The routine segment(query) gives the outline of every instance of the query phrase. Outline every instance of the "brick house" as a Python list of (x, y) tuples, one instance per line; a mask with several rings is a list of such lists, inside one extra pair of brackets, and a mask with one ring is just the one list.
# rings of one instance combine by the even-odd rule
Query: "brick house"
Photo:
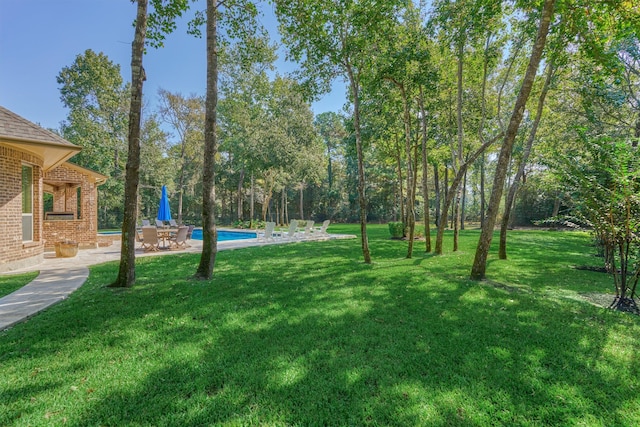
[(67, 240), (78, 242), (79, 248), (96, 247), (98, 242), (97, 229), (97, 186), (106, 181), (106, 176), (70, 163), (66, 161), (79, 152), (81, 148), (0, 106), (0, 232), (2, 239), (0, 246), (0, 273), (42, 262), (44, 251), (53, 249), (56, 242)]

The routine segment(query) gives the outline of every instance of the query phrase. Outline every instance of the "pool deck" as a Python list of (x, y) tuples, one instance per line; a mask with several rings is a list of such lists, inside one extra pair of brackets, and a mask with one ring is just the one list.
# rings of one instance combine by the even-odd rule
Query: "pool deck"
[[(54, 252), (45, 252), (43, 261), (36, 265), (3, 273), (0, 276), (35, 271), (39, 271), (39, 275), (31, 282), (14, 292), (0, 299), (0, 332), (35, 315), (39, 312), (65, 299), (74, 291), (84, 284), (89, 275), (89, 266), (120, 259), (121, 245), (120, 240), (116, 239), (111, 246), (92, 249), (79, 250), (77, 256), (70, 258), (57, 258)], [(250, 239), (222, 241), (218, 242), (218, 251), (276, 244), (293, 243), (303, 241), (346, 239), (357, 238), (353, 235), (330, 234), (326, 236), (307, 240), (288, 240), (278, 239), (266, 242), (254, 238)], [(136, 249), (136, 257), (155, 256), (160, 256), (183, 253), (202, 253), (202, 240), (189, 240), (189, 247), (181, 250), (162, 250), (155, 252), (146, 252), (141, 249)]]

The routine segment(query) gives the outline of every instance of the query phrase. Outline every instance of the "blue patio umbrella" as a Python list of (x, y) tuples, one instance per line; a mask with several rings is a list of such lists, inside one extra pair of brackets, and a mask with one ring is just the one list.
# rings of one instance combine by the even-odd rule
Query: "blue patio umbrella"
[(166, 186), (162, 185), (162, 191), (160, 201), (159, 210), (157, 215), (157, 219), (163, 221), (168, 221), (172, 219), (170, 209)]

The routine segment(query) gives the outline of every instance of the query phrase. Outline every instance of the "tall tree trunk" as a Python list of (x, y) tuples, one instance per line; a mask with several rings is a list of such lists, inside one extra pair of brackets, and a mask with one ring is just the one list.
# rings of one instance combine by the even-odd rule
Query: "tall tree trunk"
[(459, 228), (461, 212), (461, 194), (462, 186), (458, 184), (458, 189), (454, 190), (455, 194), (455, 202), (453, 206), (452, 218), (453, 234), (453, 252), (458, 251), (459, 237)]
[(267, 221), (267, 214), (273, 193), (273, 187), (267, 182), (267, 179), (265, 179), (264, 198), (262, 208), (262, 221)]
[(516, 100), (510, 121), (505, 134), (496, 169), (486, 220), (481, 232), (470, 277), (475, 280), (484, 279), (488, 254), (498, 213), (501, 198), (514, 142), (526, 107), (526, 103), (531, 92), (537, 70), (541, 59), (554, 10), (555, 0), (545, 0), (542, 12), (537, 35), (520, 91)]
[[(464, 48), (464, 42), (460, 41), (458, 44), (457, 79), (456, 113), (457, 135), (457, 155), (454, 159), (459, 165), (463, 165), (463, 149), (464, 131), (462, 118), (463, 90), (463, 70)], [(454, 207), (453, 222), (454, 235), (453, 240), (453, 252), (457, 251), (459, 243), (459, 232), (461, 217), (461, 197), (463, 189), (459, 186), (456, 190), (456, 199)]]
[(466, 162), (461, 165), (456, 174), (449, 189), (446, 193), (446, 196), (443, 204), (441, 216), (438, 224), (435, 250), (435, 254), (441, 255), (442, 251), (444, 230), (447, 224), (447, 217), (449, 208), (457, 192), (456, 190), (460, 184), (470, 164), (476, 161), (479, 156), (491, 145), (504, 135), (501, 133), (489, 140), (484, 142), (474, 153), (470, 155)]
[(217, 19), (217, 12), (216, 0), (207, 0), (206, 45), (207, 67), (206, 110), (205, 117), (203, 177), (203, 204), (202, 209), (203, 231), (203, 247), (199, 265), (195, 277), (202, 279), (212, 279), (217, 251), (217, 232), (215, 222), (215, 158), (217, 151), (217, 138), (216, 134), (218, 90), (217, 91), (218, 75)]
[[(396, 154), (396, 160), (398, 180), (399, 194), (399, 198), (398, 198), (400, 209), (400, 219), (406, 226), (405, 204), (404, 197), (403, 182), (403, 178), (401, 156), (401, 148), (398, 139), (397, 134), (395, 134)], [(404, 237), (404, 230), (403, 235)]]
[(557, 217), (559, 214), (560, 204), (561, 200), (559, 196), (560, 195), (557, 195), (554, 200), (554, 204), (552, 213), (552, 217)]
[(359, 83), (357, 81), (350, 63), (347, 60), (346, 65), (354, 107), (354, 123), (356, 146), (358, 169), (358, 184), (357, 184), (360, 213), (361, 243), (364, 261), (367, 264), (371, 264), (371, 257), (370, 253), (366, 226), (367, 222), (367, 211), (365, 190), (364, 159), (361, 136), (360, 117)]
[(240, 175), (237, 187), (237, 219), (241, 221), (244, 219), (243, 196), (244, 181), (245, 177), (245, 171), (244, 167), (240, 170)]
[(253, 172), (251, 173), (250, 184), (251, 188), (250, 189), (250, 220), (252, 226), (255, 218), (255, 180)]
[(438, 166), (436, 163), (434, 166), (434, 181), (435, 203), (434, 201), (435, 207), (435, 225), (438, 226), (440, 221), (441, 201), (440, 191), (439, 176)]
[(406, 257), (411, 259), (413, 250), (415, 227), (415, 214), (414, 209), (415, 203), (414, 162), (412, 153), (411, 134), (411, 116), (408, 99), (404, 85), (392, 79), (391, 79), (400, 91), (403, 105), (403, 119), (405, 135), (405, 153), (407, 161), (406, 212), (406, 216), (404, 220), (404, 234), (408, 239), (408, 248)]
[(467, 172), (465, 172), (463, 180), (462, 189), (463, 189), (462, 194), (461, 210), (460, 223), (460, 229), (463, 230), (465, 229), (465, 225), (466, 215), (465, 210), (466, 206), (467, 186)]
[(425, 252), (430, 253), (431, 251), (430, 215), (430, 208), (428, 186), (428, 170), (427, 137), (426, 112), (424, 106), (424, 96), (422, 87), (420, 87), (419, 108), (420, 106), (422, 139), (421, 143), (422, 155), (422, 168), (423, 172), (422, 179), (422, 188), (424, 203), (424, 216), (425, 238)]
[(481, 158), (480, 171), (480, 219), (481, 227), (483, 227), (485, 222), (486, 204), (485, 189), (486, 171), (485, 166), (486, 168), (486, 160), (484, 152)]
[(128, 157), (126, 165), (125, 191), (124, 198), (124, 215), (122, 228), (121, 253), (118, 277), (110, 286), (115, 287), (132, 287), (135, 283), (135, 239), (137, 215), (137, 197), (139, 181), (140, 157), (140, 139), (143, 83), (146, 79), (143, 63), (144, 46), (147, 27), (147, 10), (148, 4), (147, 0), (138, 0), (134, 40), (132, 44), (131, 66), (132, 76), (131, 96), (128, 133)]
[(449, 170), (447, 165), (445, 163), (444, 176), (444, 195), (442, 211), (442, 218), (444, 221), (444, 227), (446, 227), (449, 220), (449, 215), (448, 211), (450, 206), (444, 202), (448, 199), (449, 193)]
[(304, 220), (304, 200), (303, 196), (304, 186), (302, 182), (300, 185), (299, 201), (300, 219), (303, 220)]
[(283, 220), (283, 224), (288, 224), (289, 222), (288, 203), (288, 201), (286, 189), (283, 189), (283, 209), (284, 215)]
[(519, 166), (517, 173), (509, 190), (505, 204), (505, 210), (502, 218), (499, 245), (499, 259), (507, 259), (506, 245), (507, 241), (507, 232), (509, 225), (516, 194), (525, 169), (542, 116), (546, 97), (555, 69), (552, 61), (548, 66), (546, 78), (539, 96), (535, 119), (532, 125)]
[(329, 190), (333, 190), (333, 172), (332, 165), (331, 148), (331, 144), (330, 139), (332, 138), (327, 138), (327, 154), (328, 164), (327, 168), (328, 178), (328, 184)]

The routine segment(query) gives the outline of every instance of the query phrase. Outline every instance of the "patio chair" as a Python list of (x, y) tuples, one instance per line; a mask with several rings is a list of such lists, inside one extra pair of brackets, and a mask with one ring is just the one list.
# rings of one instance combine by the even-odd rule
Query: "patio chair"
[(156, 224), (156, 227), (159, 228), (164, 228), (164, 221), (157, 219), (155, 220)]
[(189, 227), (187, 226), (180, 226), (175, 236), (169, 239), (170, 249), (185, 249), (187, 246), (186, 239), (187, 241), (187, 234)]
[(190, 240), (192, 238), (192, 234), (195, 227), (194, 225), (188, 225), (187, 238), (187, 240)]
[(145, 226), (149, 226), (151, 225), (149, 220), (147, 219), (142, 219), (142, 224), (143, 228)]
[(174, 219), (170, 219), (169, 222), (170, 227), (177, 228), (178, 228), (178, 224), (177, 223)]
[(312, 233), (313, 227), (315, 222), (311, 220), (307, 220), (303, 231), (298, 233), (298, 238), (304, 239), (308, 239), (312, 237)]
[(320, 228), (313, 229), (313, 233), (319, 236), (328, 236), (327, 229), (330, 223), (330, 220), (325, 220)]
[(159, 251), (159, 243), (157, 231), (157, 228), (152, 226), (147, 226), (142, 228), (144, 247), (145, 251)]
[(140, 243), (140, 248), (145, 249), (146, 249), (147, 245), (144, 241), (144, 239), (142, 235), (142, 231), (138, 229), (136, 229), (135, 234), (136, 241)]
[(257, 233), (257, 237), (258, 241), (264, 241), (262, 242), (272, 241), (274, 240), (274, 236), (275, 222), (266, 222), (264, 231), (258, 231)]
[(286, 240), (293, 240), (297, 235), (297, 228), (298, 224), (297, 220), (292, 220), (288, 228), (284, 230), (281, 230), (281, 237)]

